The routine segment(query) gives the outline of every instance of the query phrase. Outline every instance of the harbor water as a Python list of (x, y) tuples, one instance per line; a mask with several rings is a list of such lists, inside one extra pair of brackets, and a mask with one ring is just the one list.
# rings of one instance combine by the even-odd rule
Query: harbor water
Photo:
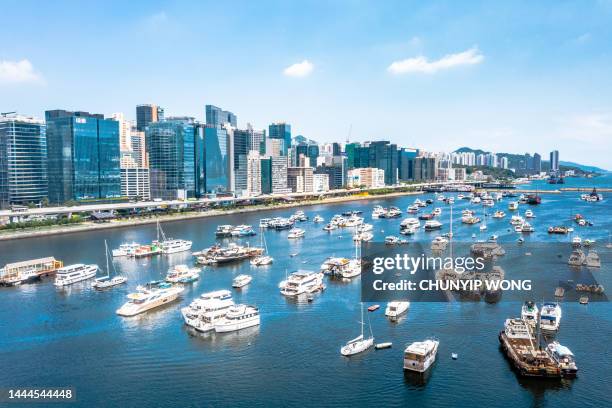
[[(89, 281), (58, 290), (49, 277), (38, 283), (0, 289), (0, 387), (74, 387), (78, 400), (68, 406), (175, 407), (204, 406), (366, 406), (505, 407), (596, 407), (610, 405), (612, 392), (609, 364), (612, 359), (612, 305), (606, 302), (562, 303), (563, 315), (558, 340), (574, 352), (580, 372), (575, 380), (522, 379), (516, 375), (499, 347), (498, 334), (506, 318), (520, 316), (521, 302), (502, 301), (491, 305), (485, 302), (413, 303), (401, 321), (391, 322), (384, 317), (384, 304), (378, 311), (365, 314), (377, 342), (393, 342), (391, 349), (369, 351), (349, 358), (340, 355), (340, 346), (360, 333), (360, 278), (347, 282), (326, 279), (327, 289), (311, 302), (295, 302), (280, 295), (277, 284), (296, 269), (317, 270), (325, 258), (331, 255), (353, 257), (354, 249), (350, 228), (326, 232), (311, 220), (317, 214), (327, 219), (348, 210), (362, 210), (367, 222), (373, 223), (376, 242), (388, 235), (398, 235), (400, 219), (370, 219), (373, 205), (396, 206), (404, 211), (416, 199), (435, 198), (431, 194), (302, 207), (311, 219), (298, 225), (307, 231), (303, 239), (287, 240), (288, 231), (263, 231), (274, 264), (261, 267), (251, 266), (248, 261), (229, 265), (205, 267), (198, 282), (188, 285), (180, 301), (129, 319), (114, 314), (138, 284), (164, 277), (170, 265), (194, 262), (190, 252), (140, 259), (114, 258), (114, 269), (129, 278), (128, 284), (105, 291), (91, 290)], [(0, 264), (54, 255), (68, 265), (76, 262), (105, 265), (104, 240), (113, 249), (125, 242), (150, 242), (156, 236), (156, 225), (140, 226), (0, 242)], [(520, 205), (521, 216), (530, 207), (537, 215), (531, 222), (536, 231), (525, 237), (526, 242), (566, 242), (569, 252), (571, 236), (547, 234), (549, 225), (573, 225), (576, 236), (596, 240), (596, 248), (603, 252), (612, 230), (612, 197), (605, 193), (603, 202), (589, 203), (580, 200), (578, 191), (559, 194), (543, 193), (541, 206)], [(254, 276), (251, 284), (240, 290), (232, 290), (235, 302), (257, 305), (261, 312), (261, 326), (227, 334), (199, 333), (186, 329), (179, 310), (205, 291), (230, 288), (233, 277), (246, 273)], [(192, 240), (194, 252), (215, 244), (214, 230), (220, 224), (250, 224), (257, 228), (260, 218), (292, 215), (292, 208), (164, 223), (165, 236)], [(482, 218), (483, 207), (464, 200), (455, 202), (455, 240), (470, 242), (474, 233), (483, 239), (497, 233), (501, 245), (516, 245), (518, 234), (510, 230), (507, 198), (486, 210), (489, 214), (500, 208), (508, 214), (502, 221), (487, 217), (487, 232), (460, 223), (461, 209), (472, 208)], [(401, 366), (405, 344), (435, 336), (440, 342), (436, 363), (425, 377), (405, 375)], [(575, 185), (612, 187), (609, 175), (591, 180), (575, 179)], [(425, 210), (442, 207), (443, 232), (449, 231), (449, 205), (436, 201)], [(608, 291), (612, 289), (609, 267), (593, 273)], [(259, 235), (243, 239), (227, 239), (220, 242), (261, 244)], [(407, 239), (428, 242), (438, 233), (419, 232)], [(572, 220), (578, 212), (595, 225), (579, 228)], [(549, 189), (547, 184), (536, 182), (523, 187)], [(534, 260), (533, 274), (552, 273), (556, 271), (540, 270)]]

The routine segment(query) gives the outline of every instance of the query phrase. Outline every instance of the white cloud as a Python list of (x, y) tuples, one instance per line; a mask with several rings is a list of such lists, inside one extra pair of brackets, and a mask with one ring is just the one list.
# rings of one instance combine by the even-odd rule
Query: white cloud
[(40, 74), (35, 71), (33, 66), (29, 60), (25, 59), (19, 61), (4, 61), (0, 60), (0, 83), (42, 83), (43, 80)]
[(314, 68), (314, 64), (313, 64), (307, 60), (305, 60), (299, 63), (296, 63), (284, 69), (283, 74), (290, 77), (299, 77), (297, 78), (305, 77), (311, 74)]
[(480, 53), (476, 46), (463, 52), (446, 55), (439, 60), (429, 61), (425, 56), (420, 56), (399, 61), (393, 62), (387, 69), (390, 73), (395, 74), (420, 73), (432, 74), (438, 71), (448, 69), (459, 66), (480, 64), (484, 59), (484, 56)]

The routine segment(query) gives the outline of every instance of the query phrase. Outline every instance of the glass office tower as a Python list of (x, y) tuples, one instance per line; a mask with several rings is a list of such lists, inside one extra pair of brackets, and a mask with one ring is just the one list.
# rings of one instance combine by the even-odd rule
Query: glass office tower
[(61, 110), (52, 110), (45, 113), (47, 128), (47, 148), (49, 187), (49, 200), (54, 203), (63, 203), (71, 200), (82, 201), (108, 199), (121, 197), (120, 149), (119, 142), (119, 125), (117, 121), (106, 119), (100, 114), (91, 114), (87, 112), (72, 112)]
[(37, 204), (44, 200), (47, 196), (46, 142), (43, 121), (11, 113), (11, 114), (0, 114), (0, 208), (6, 208), (13, 204), (24, 205), (31, 203)]
[(164, 118), (164, 109), (156, 105), (146, 104), (141, 105), (137, 105), (136, 110), (136, 126), (138, 131), (144, 131), (146, 127), (151, 123), (162, 121)]
[(199, 125), (191, 118), (168, 118), (168, 120), (149, 124), (146, 130), (146, 147), (149, 159), (151, 199), (160, 198), (166, 200), (193, 198), (200, 198), (205, 190), (204, 179), (204, 151), (203, 134)]
[(292, 146), (291, 133), (291, 125), (286, 123), (274, 123), (269, 125), (269, 132), (268, 139), (280, 139), (284, 141), (283, 151), (283, 155), (287, 156), (289, 148)]
[(227, 130), (219, 126), (212, 126), (207, 124), (205, 128), (205, 133), (204, 137), (205, 143), (205, 153), (206, 157), (205, 162), (206, 191), (210, 193), (221, 193), (231, 191), (231, 185), (233, 174), (233, 169), (232, 144)]

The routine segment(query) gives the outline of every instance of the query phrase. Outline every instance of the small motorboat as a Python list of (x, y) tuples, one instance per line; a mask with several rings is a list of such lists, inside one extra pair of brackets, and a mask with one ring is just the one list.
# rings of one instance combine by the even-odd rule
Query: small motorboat
[(458, 359), (458, 355), (457, 353), (453, 353), (452, 352), (451, 357), (453, 360), (457, 360)]
[(367, 308), (367, 309), (369, 312), (373, 312), (379, 309), (380, 307), (380, 305), (376, 304), (374, 305), (372, 305)]
[(384, 343), (379, 343), (375, 345), (375, 349), (384, 349), (391, 348), (392, 346), (392, 342), (382, 342)]

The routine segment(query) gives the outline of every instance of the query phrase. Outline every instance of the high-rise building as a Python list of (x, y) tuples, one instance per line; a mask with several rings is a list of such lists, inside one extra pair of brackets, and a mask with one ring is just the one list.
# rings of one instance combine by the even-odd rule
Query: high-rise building
[(313, 192), (324, 192), (329, 191), (329, 175), (327, 174), (319, 174), (315, 173), (314, 175), (313, 173)]
[(262, 194), (262, 158), (258, 151), (253, 150), (248, 153), (247, 158), (247, 196), (256, 196)]
[(500, 163), (499, 167), (503, 169), (508, 169), (508, 157), (504, 156), (500, 158)]
[(44, 122), (30, 117), (21, 116), (14, 113), (0, 115), (0, 208), (5, 208), (15, 204), (41, 203), (47, 196), (47, 168), (46, 164), (47, 158)]
[(385, 179), (384, 170), (376, 168), (356, 168), (348, 170), (347, 177), (347, 187), (352, 188), (362, 187), (367, 188), (380, 188), (385, 186)]
[(291, 191), (300, 193), (313, 191), (313, 168), (309, 167), (288, 167), (287, 172), (287, 184)]
[(206, 188), (204, 173), (204, 167), (206, 159), (204, 155), (204, 137), (202, 129), (192, 118), (170, 118), (161, 122), (150, 123), (146, 131), (146, 147), (149, 160), (151, 197), (167, 200), (193, 198), (198, 198), (204, 195)]
[(120, 149), (119, 144), (119, 128), (117, 120), (106, 119), (100, 114), (91, 114), (87, 112), (71, 112), (63, 110), (52, 110), (45, 112), (47, 131), (47, 147), (49, 190), (49, 200), (54, 203), (61, 203), (71, 200), (78, 201), (107, 199), (121, 197)]
[(262, 193), (267, 194), (286, 193), (291, 192), (287, 185), (287, 172), (288, 164), (287, 157), (283, 156), (267, 156), (261, 160), (261, 175)]
[(316, 167), (316, 174), (327, 174), (329, 177), (329, 189), (340, 189), (346, 187), (347, 171), (347, 158), (343, 156), (337, 156), (333, 157), (326, 157), (324, 163)]
[(398, 179), (401, 181), (407, 181), (415, 179), (413, 173), (414, 167), (414, 160), (417, 156), (418, 153), (416, 149), (400, 148), (398, 151)]
[[(291, 125), (283, 122), (275, 123), (269, 125), (269, 130), (268, 139), (276, 139), (284, 141), (283, 150), (283, 155), (287, 156), (289, 148), (292, 146), (291, 131)], [(269, 153), (266, 151), (268, 155)]]
[(149, 169), (136, 167), (134, 168), (121, 168), (121, 189), (122, 195), (131, 199), (142, 199), (146, 200), (150, 199), (150, 180)]
[(150, 123), (162, 121), (164, 118), (164, 109), (156, 105), (148, 104), (141, 105), (137, 105), (136, 110), (136, 131), (145, 131), (145, 129)]
[(559, 170), (559, 151), (555, 150), (550, 152), (550, 170), (553, 172), (558, 172)]
[(542, 171), (541, 160), (541, 155), (538, 153), (534, 153), (533, 157), (532, 166), (532, 171), (535, 173), (539, 173)]
[(413, 172), (415, 181), (427, 181), (436, 180), (438, 176), (437, 172), (438, 170), (438, 159), (434, 157), (418, 157), (414, 159), (414, 168)]
[(335, 156), (340, 156), (342, 153), (342, 149), (340, 143), (335, 142), (333, 143), (332, 144), (332, 155)]
[(232, 186), (234, 182), (234, 173), (233, 134), (229, 131), (227, 127), (208, 125), (205, 126), (205, 141), (206, 169), (205, 173), (206, 181), (206, 191), (210, 193), (226, 193), (232, 191)]
[(206, 105), (205, 110), (206, 124), (213, 126), (223, 126), (227, 124), (231, 125), (233, 127), (237, 127), (237, 119), (236, 115), (229, 111), (226, 111), (216, 106), (212, 105)]
[(369, 143), (369, 166), (358, 166), (361, 167), (373, 167), (381, 169), (385, 171), (385, 184), (391, 185), (397, 184), (398, 162), (397, 145), (386, 141), (377, 141)]
[(269, 156), (279, 157), (280, 156), (286, 156), (288, 152), (284, 147), (285, 145), (285, 141), (281, 139), (275, 139), (267, 138), (265, 141), (265, 154)]

